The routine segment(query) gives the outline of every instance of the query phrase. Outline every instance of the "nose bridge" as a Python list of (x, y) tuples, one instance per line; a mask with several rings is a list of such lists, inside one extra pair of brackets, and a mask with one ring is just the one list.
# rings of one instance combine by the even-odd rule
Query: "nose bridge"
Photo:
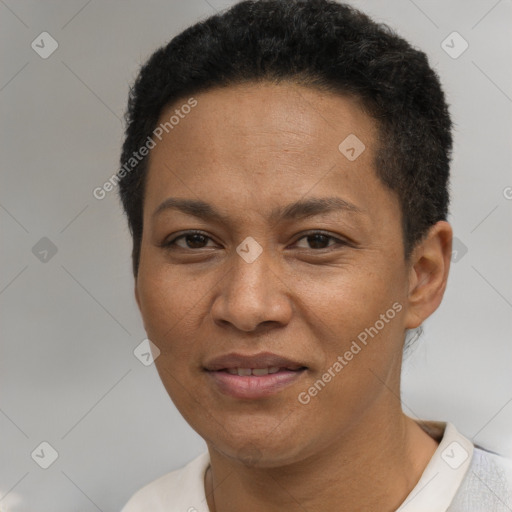
[(273, 286), (273, 281), (268, 274), (271, 273), (270, 266), (270, 260), (272, 257), (269, 250), (265, 248), (252, 237), (246, 237), (239, 245), (236, 249), (236, 255), (234, 254), (232, 260), (232, 269), (231, 276), (227, 279), (231, 281), (231, 287), (238, 293), (243, 292), (258, 295), (268, 293), (268, 285)]
[(245, 239), (237, 248), (236, 254), (232, 255), (231, 268), (221, 285), (220, 292), (212, 307), (212, 314), (215, 321), (224, 323), (228, 322), (241, 330), (248, 331), (256, 329), (258, 325), (264, 322), (272, 322), (284, 323), (288, 321), (291, 310), (286, 293), (283, 293), (283, 286), (272, 268), (272, 254), (253, 239), (249, 240)]

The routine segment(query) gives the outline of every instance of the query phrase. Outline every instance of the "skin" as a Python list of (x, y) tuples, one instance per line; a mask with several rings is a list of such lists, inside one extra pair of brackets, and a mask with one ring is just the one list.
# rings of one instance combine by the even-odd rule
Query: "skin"
[[(195, 96), (199, 104), (151, 151), (143, 213), (144, 221), (140, 266), (134, 290), (148, 336), (162, 352), (155, 362), (163, 383), (177, 408), (208, 445), (212, 465), (205, 478), (208, 506), (212, 512), (338, 510), (394, 511), (411, 491), (438, 445), (402, 410), (399, 398), (403, 342), (406, 329), (418, 327), (440, 304), (446, 285), (450, 261), (452, 232), (448, 222), (437, 222), (406, 262), (404, 255), (400, 208), (397, 196), (380, 182), (374, 168), (376, 126), (353, 99), (288, 83), (259, 83), (211, 90)], [(248, 355), (267, 350), (300, 362), (309, 369), (292, 385), (274, 395), (258, 400), (236, 399), (220, 393), (202, 367), (208, 359), (235, 351)], [(403, 308), (306, 406), (298, 401), (298, 393), (308, 390), (366, 328), (372, 326), (396, 302)], [(342, 210), (286, 221), (270, 217), (271, 210), (299, 200), (335, 196), (355, 206), (358, 211)], [(223, 221), (203, 219), (172, 209), (153, 215), (158, 206), (169, 197), (206, 201), (226, 217)], [(355, 134), (367, 147), (356, 160), (350, 162), (337, 148), (349, 134)], [(264, 250), (254, 262), (248, 264), (235, 250), (248, 235), (256, 240)], [(181, 238), (167, 248), (161, 245), (188, 230), (200, 230), (207, 238)], [(163, 122), (185, 101), (168, 107), (161, 116)], [(317, 230), (335, 239), (305, 236)]]

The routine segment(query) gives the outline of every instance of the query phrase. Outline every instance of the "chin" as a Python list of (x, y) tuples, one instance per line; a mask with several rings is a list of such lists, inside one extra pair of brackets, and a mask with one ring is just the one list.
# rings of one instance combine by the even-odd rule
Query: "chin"
[(215, 440), (207, 441), (208, 447), (220, 453), (225, 457), (237, 462), (247, 467), (258, 468), (268, 468), (279, 467), (296, 462), (305, 456), (301, 441), (296, 432), (288, 431), (282, 431), (272, 434), (272, 430), (276, 429), (274, 421), (273, 427), (266, 428), (261, 432), (254, 431), (254, 426), (251, 432), (244, 433), (235, 427), (236, 434), (231, 437), (229, 429), (218, 432)]

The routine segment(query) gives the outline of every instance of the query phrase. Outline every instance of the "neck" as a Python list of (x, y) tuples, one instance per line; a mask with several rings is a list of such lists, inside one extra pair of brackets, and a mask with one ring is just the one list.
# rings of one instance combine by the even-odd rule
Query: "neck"
[(226, 457), (209, 445), (211, 465), (205, 479), (208, 506), (211, 512), (228, 512), (236, 510), (247, 512), (270, 512), (316, 510), (350, 512), (363, 509), (368, 512), (395, 511), (414, 487), (437, 447), (437, 443), (424, 432), (418, 425), (399, 410), (394, 417), (383, 415), (362, 418), (357, 425), (342, 434), (335, 444), (315, 454), (282, 467), (248, 467)]

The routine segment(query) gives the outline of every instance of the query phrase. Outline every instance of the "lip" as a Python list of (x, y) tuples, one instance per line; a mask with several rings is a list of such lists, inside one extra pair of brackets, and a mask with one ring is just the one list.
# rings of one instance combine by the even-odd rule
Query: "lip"
[(207, 371), (215, 371), (233, 368), (259, 368), (274, 367), (298, 369), (306, 366), (301, 363), (279, 355), (268, 352), (261, 352), (253, 355), (245, 355), (237, 353), (231, 353), (213, 358), (207, 362), (204, 366)]
[[(216, 388), (222, 393), (235, 398), (248, 399), (255, 399), (267, 397), (278, 393), (298, 380), (307, 369), (305, 365), (291, 359), (268, 352), (262, 352), (254, 355), (245, 355), (237, 353), (232, 353), (216, 357), (207, 362), (204, 367), (205, 372), (213, 382)], [(230, 374), (225, 370), (236, 368), (268, 368), (271, 367), (279, 367), (279, 372), (258, 376), (253, 375), (243, 376)]]

